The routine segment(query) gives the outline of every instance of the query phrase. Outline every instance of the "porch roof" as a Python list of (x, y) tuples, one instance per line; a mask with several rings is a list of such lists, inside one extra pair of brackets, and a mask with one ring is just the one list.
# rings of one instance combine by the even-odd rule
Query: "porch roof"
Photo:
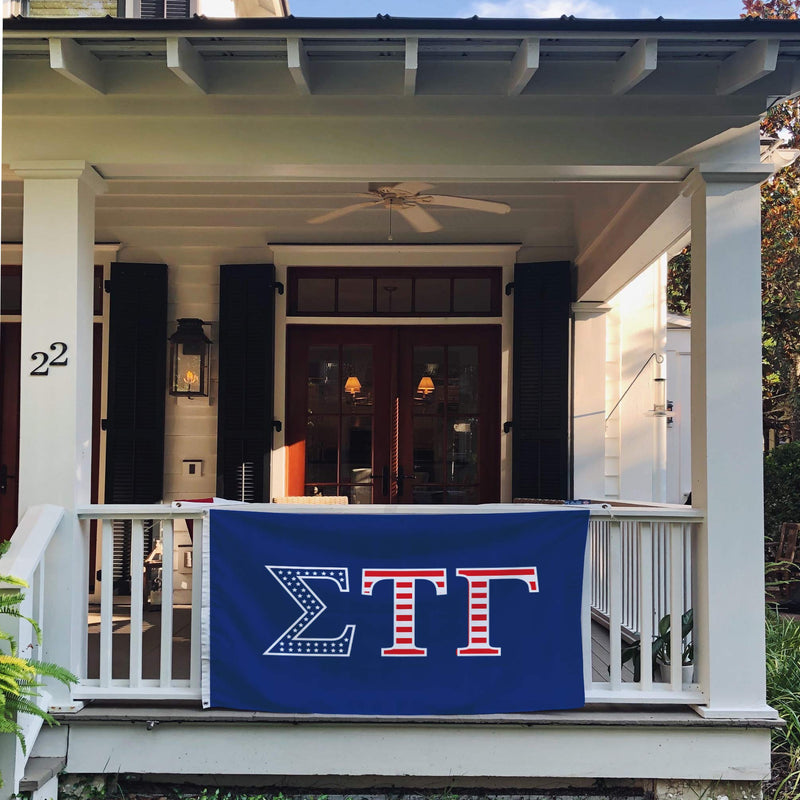
[[(800, 21), (759, 19), (699, 20), (636, 19), (622, 20), (580, 19), (569, 15), (554, 19), (402, 18), (379, 14), (369, 18), (321, 17), (244, 18), (224, 19), (196, 16), (186, 19), (125, 19), (110, 17), (14, 17), (4, 22), (5, 58), (47, 56), (50, 37), (80, 36), (75, 42), (101, 61), (163, 58), (168, 37), (183, 36), (203, 60), (229, 61), (233, 59), (284, 60), (288, 55), (288, 41), (302, 39), (301, 71), (305, 62), (368, 60), (383, 62), (408, 61), (412, 44), (415, 72), (420, 61), (429, 66), (437, 62), (509, 62), (514, 67), (525, 61), (524, 77), (511, 84), (508, 94), (552, 92), (540, 75), (531, 80), (539, 67), (572, 62), (617, 65), (609, 85), (611, 95), (627, 94), (654, 71), (670, 65), (691, 64), (706, 71), (726, 63), (712, 93), (723, 95), (736, 93), (776, 71), (779, 65), (800, 60)], [(681, 95), (708, 91), (701, 80), (700, 86), (680, 86)], [(664, 84), (653, 79), (645, 83), (657, 93), (664, 94)], [(796, 91), (793, 84), (771, 93), (781, 96)], [(559, 86), (559, 93), (569, 93), (570, 87)], [(591, 81), (583, 86), (594, 94)], [(519, 51), (524, 47), (528, 51), (522, 59)]]
[[(309, 226), (310, 219), (345, 205), (372, 186), (407, 180), (427, 181), (440, 193), (508, 202), (513, 212), (501, 218), (444, 209), (436, 234), (401, 231), (403, 245), (519, 242), (519, 261), (572, 260), (578, 268), (578, 297), (604, 301), (652, 259), (683, 236), (688, 228), (688, 199), (682, 196), (683, 182), (701, 164), (758, 164), (756, 124), (768, 105), (800, 91), (800, 21), (745, 19), (726, 20), (448, 19), (378, 17), (369, 19), (321, 18), (140, 20), (108, 18), (12, 18), (4, 26), (4, 163), (83, 159), (105, 177), (109, 193), (98, 199), (97, 240), (123, 242), (127, 259), (162, 260), (185, 248), (211, 246), (223, 262), (271, 258), (266, 242), (378, 245), (386, 241), (386, 215), (372, 211), (347, 216), (332, 225)], [(22, 184), (18, 175), (4, 171), (3, 241), (22, 240)], [(633, 246), (649, 230), (646, 248)], [(612, 278), (602, 277), (628, 257)]]

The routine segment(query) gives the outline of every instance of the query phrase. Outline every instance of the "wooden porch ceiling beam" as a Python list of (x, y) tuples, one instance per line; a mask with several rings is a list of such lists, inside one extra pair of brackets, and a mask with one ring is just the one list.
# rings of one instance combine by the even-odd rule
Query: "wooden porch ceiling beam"
[(75, 83), (90, 89), (98, 94), (105, 94), (105, 76), (103, 66), (99, 59), (86, 48), (79, 45), (72, 39), (55, 38), (49, 40), (50, 67)]
[(180, 37), (168, 37), (166, 44), (167, 67), (187, 85), (200, 92), (207, 93), (207, 75), (204, 60), (186, 38)]
[(617, 61), (612, 81), (612, 94), (621, 95), (628, 92), (657, 68), (658, 39), (647, 38), (638, 40), (630, 50)]
[(308, 58), (304, 48), (302, 39), (295, 37), (287, 39), (287, 54), (288, 68), (298, 90), (299, 94), (311, 95), (310, 70)]
[(416, 85), (418, 66), (418, 37), (407, 37), (405, 41), (405, 56), (404, 79), (404, 95), (414, 95), (416, 90)]
[(717, 94), (722, 95), (730, 94), (773, 72), (776, 68), (780, 41), (763, 39), (754, 41), (723, 61), (720, 66), (717, 85)]
[(522, 93), (532, 78), (539, 66), (540, 54), (540, 39), (532, 38), (523, 39), (512, 61), (508, 89), (508, 96), (515, 96)]

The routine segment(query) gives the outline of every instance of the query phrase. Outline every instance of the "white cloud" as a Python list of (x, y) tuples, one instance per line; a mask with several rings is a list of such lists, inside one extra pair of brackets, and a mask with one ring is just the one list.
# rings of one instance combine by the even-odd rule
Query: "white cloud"
[(584, 18), (612, 18), (616, 16), (612, 8), (594, 0), (483, 0), (474, 4), (471, 14), (476, 14), (481, 17), (530, 18), (556, 18), (566, 14)]

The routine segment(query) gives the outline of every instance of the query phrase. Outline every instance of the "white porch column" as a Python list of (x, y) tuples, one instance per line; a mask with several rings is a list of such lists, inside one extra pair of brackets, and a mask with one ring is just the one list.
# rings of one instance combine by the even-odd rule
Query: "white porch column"
[[(56, 662), (78, 674), (82, 667), (85, 645), (71, 622), (86, 614), (88, 543), (72, 511), (90, 500), (91, 460), (92, 302), (95, 194), (104, 191), (104, 182), (91, 166), (82, 161), (17, 163), (10, 166), (24, 179), (24, 198), (22, 304), (23, 308), (20, 407), (19, 516), (34, 504), (53, 503), (68, 509), (49, 549), (45, 564), (47, 589), (43, 620), (43, 660)], [(54, 707), (71, 708), (70, 692), (59, 684), (51, 685)]]
[(765, 704), (761, 370), (760, 207), (759, 183), (768, 175), (763, 165), (749, 165), (728, 169), (699, 169), (693, 180), (692, 225), (691, 433), (693, 505), (706, 511), (696, 548), (695, 626), (699, 680), (707, 694), (708, 706), (696, 709), (706, 717), (774, 717)]
[(573, 387), (573, 497), (602, 500), (605, 494), (605, 447), (606, 321), (605, 314), (612, 309), (600, 303), (594, 302), (578, 302), (573, 304), (574, 322)]

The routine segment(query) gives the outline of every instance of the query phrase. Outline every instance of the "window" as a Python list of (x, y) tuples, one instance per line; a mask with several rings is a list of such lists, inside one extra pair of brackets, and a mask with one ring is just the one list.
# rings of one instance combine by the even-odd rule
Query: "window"
[(349, 268), (291, 268), (288, 274), (288, 314), (296, 316), (496, 316), (501, 315), (501, 270), (497, 268), (464, 268), (458, 269), (436, 268), (421, 269)]

